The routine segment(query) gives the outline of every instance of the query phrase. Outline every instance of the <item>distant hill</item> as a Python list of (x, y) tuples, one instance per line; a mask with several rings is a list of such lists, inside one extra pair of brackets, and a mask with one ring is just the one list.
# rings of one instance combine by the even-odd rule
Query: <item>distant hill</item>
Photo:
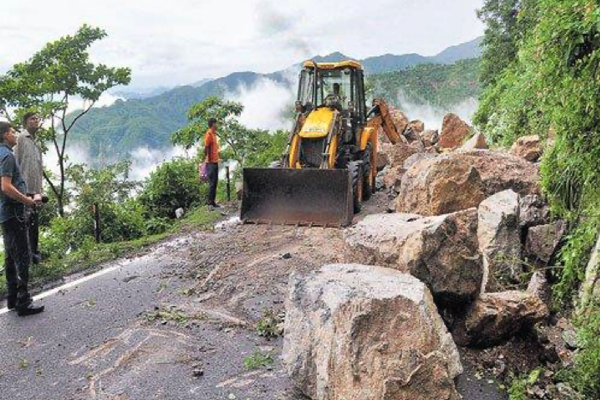
[(451, 107), (471, 98), (477, 98), (480, 92), (479, 77), (480, 59), (460, 60), (453, 64), (423, 64), (411, 67), (405, 70), (373, 75), (369, 76), (368, 80), (372, 90), (372, 97), (384, 97), (389, 103), (398, 108), (404, 109), (404, 102), (409, 102), (413, 104), (425, 104), (447, 112)]
[[(291, 85), (286, 72), (281, 71), (269, 74), (260, 74), (252, 72), (239, 72), (214, 80), (202, 80), (191, 85), (177, 87), (149, 97), (135, 98), (125, 101), (119, 100), (111, 106), (93, 109), (76, 124), (72, 131), (72, 139), (89, 148), (91, 156), (101, 160), (103, 164), (128, 157), (130, 152), (142, 146), (157, 149), (169, 146), (171, 133), (185, 125), (187, 111), (191, 106), (213, 95), (220, 96), (227, 92), (235, 92), (240, 86), (251, 87), (259, 80), (264, 78), (273, 80), (284, 85)], [(428, 101), (450, 101), (454, 97), (462, 97), (457, 92), (468, 94), (478, 90), (476, 79), (472, 79), (474, 64), (467, 64), (448, 69), (435, 63), (448, 64), (461, 59), (479, 55), (480, 38), (469, 42), (451, 47), (432, 57), (425, 57), (417, 54), (393, 55), (385, 55), (361, 60), (368, 74), (372, 78), (377, 90), (389, 98), (397, 98), (398, 87), (412, 96)], [(326, 62), (340, 61), (351, 58), (341, 53), (333, 53), (328, 55), (314, 57), (315, 61)], [(435, 89), (439, 84), (441, 89)], [(420, 65), (424, 67), (412, 68)]]

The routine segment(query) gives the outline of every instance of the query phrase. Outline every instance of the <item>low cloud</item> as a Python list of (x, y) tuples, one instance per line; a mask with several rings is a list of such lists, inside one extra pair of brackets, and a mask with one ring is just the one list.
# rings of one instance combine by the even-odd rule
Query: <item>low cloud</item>
[(250, 87), (246, 86), (239, 86), (235, 92), (227, 93), (225, 97), (227, 99), (239, 102), (244, 106), (244, 110), (239, 119), (241, 123), (249, 128), (258, 129), (273, 130), (282, 129), (286, 130), (291, 128), (293, 122), (286, 117), (286, 111), (292, 107), (294, 103), (295, 95), (291, 87), (270, 79), (262, 78)]
[(401, 109), (407, 116), (411, 120), (419, 120), (423, 121), (425, 125), (425, 129), (441, 129), (444, 116), (448, 113), (455, 113), (462, 119), (471, 125), (472, 118), (479, 104), (475, 98), (469, 98), (459, 103), (444, 108), (432, 106), (431, 104), (425, 104), (409, 101), (405, 95), (401, 92), (398, 96), (398, 103)]

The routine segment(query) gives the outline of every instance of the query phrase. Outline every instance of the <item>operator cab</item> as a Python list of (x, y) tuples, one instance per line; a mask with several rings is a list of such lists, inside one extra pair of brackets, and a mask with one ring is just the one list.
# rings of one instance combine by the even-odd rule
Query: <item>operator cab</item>
[(343, 113), (344, 117), (352, 119), (352, 125), (357, 126), (366, 124), (366, 108), (364, 94), (364, 73), (361, 65), (355, 61), (346, 61), (335, 63), (316, 63), (312, 61), (306, 61), (300, 74), (298, 95), (296, 106), (296, 112), (306, 113), (316, 108), (323, 107), (334, 108)]

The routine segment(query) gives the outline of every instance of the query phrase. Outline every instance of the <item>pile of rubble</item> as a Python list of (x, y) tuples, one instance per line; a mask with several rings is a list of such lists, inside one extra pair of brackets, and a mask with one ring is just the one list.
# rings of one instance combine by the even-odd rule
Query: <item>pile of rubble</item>
[(292, 276), (286, 307), (284, 358), (295, 384), (311, 399), (460, 399), (453, 380), (463, 371), (456, 345), (489, 349), (526, 330), (537, 329), (549, 320), (550, 296), (546, 273), (555, 256), (565, 231), (565, 224), (550, 219), (548, 207), (540, 196), (538, 160), (543, 150), (538, 137), (520, 138), (509, 152), (488, 149), (485, 138), (454, 114), (445, 115), (441, 132), (426, 129), (422, 121), (411, 121), (397, 110), (392, 114), (403, 139), (395, 145), (383, 139), (379, 149), (381, 162), (378, 180), (390, 196), (389, 213), (368, 215), (345, 233), (347, 264), (329, 265), (309, 274)]

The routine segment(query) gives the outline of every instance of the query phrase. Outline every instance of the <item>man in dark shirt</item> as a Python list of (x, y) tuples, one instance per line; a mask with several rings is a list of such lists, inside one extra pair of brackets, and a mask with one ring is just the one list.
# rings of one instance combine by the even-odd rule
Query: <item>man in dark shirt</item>
[(25, 220), (25, 206), (35, 207), (39, 204), (33, 199), (25, 195), (27, 189), (14, 156), (12, 149), (17, 143), (17, 136), (13, 127), (8, 122), (0, 122), (0, 222), (2, 229), (5, 251), (5, 270), (8, 292), (7, 305), (9, 309), (16, 309), (19, 316), (36, 314), (45, 310), (43, 306), (34, 307), (28, 291), (29, 269), (31, 258), (28, 234), (28, 227)]

